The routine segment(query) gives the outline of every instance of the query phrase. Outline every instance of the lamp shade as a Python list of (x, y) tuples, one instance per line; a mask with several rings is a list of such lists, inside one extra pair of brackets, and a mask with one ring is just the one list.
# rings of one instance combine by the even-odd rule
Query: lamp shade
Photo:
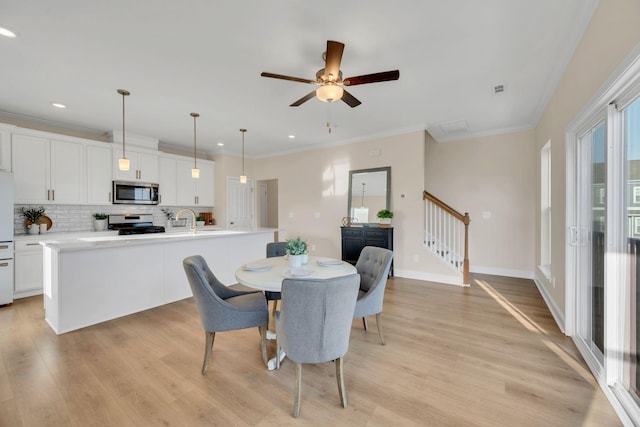
[(319, 100), (326, 102), (331, 102), (339, 100), (342, 98), (344, 92), (343, 88), (337, 85), (333, 84), (326, 84), (316, 89), (316, 95)]
[(124, 171), (128, 171), (130, 168), (130, 163), (129, 159), (122, 157), (124, 158), (120, 158), (118, 162), (119, 166), (119, 170)]
[(245, 184), (247, 183), (247, 176), (245, 175), (241, 175), (240, 178), (240, 183)]
[(200, 174), (200, 170), (197, 168), (192, 168), (191, 174), (192, 178), (199, 178)]

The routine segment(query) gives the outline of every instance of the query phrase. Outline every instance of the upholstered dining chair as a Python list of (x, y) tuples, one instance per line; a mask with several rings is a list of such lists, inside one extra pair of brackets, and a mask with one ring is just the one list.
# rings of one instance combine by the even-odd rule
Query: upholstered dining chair
[(262, 294), (258, 292), (250, 293), (239, 292), (229, 288), (220, 282), (211, 271), (203, 257), (198, 255), (194, 255), (183, 259), (183, 266), (193, 293), (199, 315), (206, 337), (205, 352), (202, 370), (203, 376), (207, 371), (216, 332), (244, 329), (252, 327), (258, 327), (261, 339), (261, 347), (263, 362), (267, 364), (266, 339), (266, 332), (269, 320), (268, 306)]
[[(271, 242), (266, 245), (266, 258), (284, 256), (286, 255), (286, 242)], [(265, 291), (265, 298), (269, 301), (273, 301), (273, 311), (274, 316), (277, 308), (277, 301), (281, 299), (281, 292)]]
[(386, 345), (385, 339), (382, 331), (381, 316), (383, 305), (384, 294), (391, 263), (393, 256), (393, 252), (384, 248), (369, 246), (363, 248), (356, 264), (356, 269), (360, 277), (360, 289), (354, 312), (354, 318), (362, 318), (365, 331), (368, 330), (366, 316), (376, 315), (376, 323), (380, 340), (382, 345)]
[[(298, 417), (300, 410), (302, 375), (302, 364), (335, 361), (337, 382), (340, 399), (343, 407), (347, 406), (343, 372), (343, 358), (347, 352), (354, 309), (359, 287), (360, 277), (356, 274), (329, 279), (283, 279), (281, 309), (277, 314), (275, 321), (277, 337), (276, 346), (278, 355), (282, 349), (289, 359), (296, 364), (296, 377), (293, 416)], [(276, 367), (280, 369), (280, 359), (276, 358)]]

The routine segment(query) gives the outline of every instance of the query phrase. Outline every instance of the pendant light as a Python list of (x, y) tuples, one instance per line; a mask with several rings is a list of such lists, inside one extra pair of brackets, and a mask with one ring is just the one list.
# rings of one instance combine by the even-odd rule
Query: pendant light
[(246, 184), (247, 182), (247, 177), (245, 174), (244, 161), (245, 161), (244, 157), (245, 137), (245, 135), (247, 129), (240, 128), (242, 129), (239, 129), (242, 134), (242, 174), (240, 177), (240, 183), (242, 184)]
[(361, 209), (363, 209), (365, 208), (364, 201), (365, 191), (365, 187), (366, 183), (363, 182), (362, 185), (362, 196), (361, 205)]
[(128, 171), (130, 167), (130, 161), (126, 158), (125, 151), (125, 96), (129, 96), (130, 92), (126, 90), (122, 89), (118, 89), (116, 92), (122, 95), (122, 158), (119, 159), (119, 170), (124, 171)]
[(194, 168), (192, 168), (192, 178), (197, 179), (200, 175), (200, 171), (197, 167), (196, 152), (196, 118), (200, 116), (199, 115), (198, 113), (193, 113), (189, 114), (193, 117), (194, 123)]

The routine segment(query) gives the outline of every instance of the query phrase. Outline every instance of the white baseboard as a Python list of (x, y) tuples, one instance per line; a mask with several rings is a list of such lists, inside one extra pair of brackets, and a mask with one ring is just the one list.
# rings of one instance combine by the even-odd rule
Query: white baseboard
[(538, 278), (533, 278), (534, 282), (558, 326), (562, 333), (565, 333), (565, 318), (563, 313), (558, 307), (555, 303), (553, 299), (549, 294), (546, 289), (541, 283)]
[(400, 277), (411, 279), (421, 280), (447, 284), (460, 286), (464, 286), (462, 274), (457, 277), (454, 275), (442, 275), (416, 271), (394, 269), (394, 275)]
[(534, 273), (531, 271), (517, 270), (496, 268), (492, 267), (486, 267), (473, 265), (469, 268), (471, 273), (487, 274), (502, 276), (518, 278), (529, 279), (534, 279)]
[(13, 298), (15, 299), (13, 300), (43, 294), (43, 290), (44, 289), (40, 288), (38, 289), (25, 291), (15, 292)]

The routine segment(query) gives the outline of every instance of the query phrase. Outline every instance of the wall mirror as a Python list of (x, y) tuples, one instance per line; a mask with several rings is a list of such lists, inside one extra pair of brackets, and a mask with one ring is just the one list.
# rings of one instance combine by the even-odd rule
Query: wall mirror
[(383, 209), (390, 209), (391, 167), (383, 167), (379, 168), (356, 170), (349, 171), (348, 213), (351, 223), (363, 224), (378, 223), (377, 212)]

